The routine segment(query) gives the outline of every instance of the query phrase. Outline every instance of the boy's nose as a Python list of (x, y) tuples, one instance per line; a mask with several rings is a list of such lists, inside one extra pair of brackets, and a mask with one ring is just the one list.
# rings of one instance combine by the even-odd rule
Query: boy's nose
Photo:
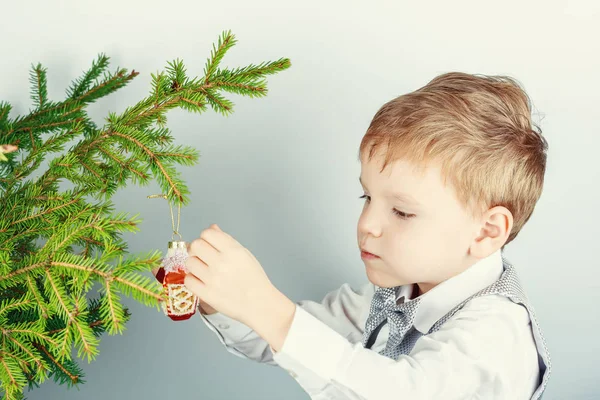
[(376, 219), (368, 216), (364, 216), (359, 219), (358, 228), (360, 235), (364, 237), (370, 235), (376, 237), (381, 236), (381, 223), (377, 222)]

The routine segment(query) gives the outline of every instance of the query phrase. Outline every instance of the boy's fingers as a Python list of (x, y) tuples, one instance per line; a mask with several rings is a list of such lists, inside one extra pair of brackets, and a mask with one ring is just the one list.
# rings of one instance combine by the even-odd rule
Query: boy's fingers
[[(186, 242), (186, 248), (188, 253), (189, 253), (191, 248), (191, 243), (193, 242)], [(216, 224), (213, 224), (209, 227), (217, 229), (218, 231), (223, 232)]]

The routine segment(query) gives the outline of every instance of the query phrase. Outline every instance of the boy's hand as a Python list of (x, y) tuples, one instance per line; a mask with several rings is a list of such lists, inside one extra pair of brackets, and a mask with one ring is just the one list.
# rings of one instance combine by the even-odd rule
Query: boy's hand
[[(208, 304), (203, 301), (199, 299), (198, 300), (199, 308), (201, 313), (205, 315), (210, 315), (218, 312)], [(152, 269), (152, 272), (158, 281), (161, 283), (163, 282), (165, 274), (165, 271), (163, 267), (158, 267), (160, 268), (156, 268)], [(188, 246), (189, 248), (189, 243)]]
[(199, 239), (194, 240), (189, 247), (189, 257), (186, 264), (190, 273), (186, 276), (184, 284), (201, 299), (220, 312), (245, 324), (254, 330), (268, 342), (277, 352), (282, 345), (293, 319), (296, 305), (273, 286), (261, 265), (250, 251), (244, 247), (232, 237), (214, 224), (202, 232)]

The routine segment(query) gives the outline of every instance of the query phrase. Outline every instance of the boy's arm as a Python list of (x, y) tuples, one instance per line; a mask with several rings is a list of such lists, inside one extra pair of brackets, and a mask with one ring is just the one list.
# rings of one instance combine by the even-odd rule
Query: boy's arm
[(525, 308), (505, 298), (487, 296), (472, 300), (439, 330), (419, 339), (410, 355), (401, 355), (398, 360), (393, 360), (363, 347), (359, 342), (353, 344), (346, 338), (301, 308), (297, 308), (290, 328), (279, 352), (274, 352), (274, 359), (281, 367), (292, 369), (299, 365), (317, 375), (325, 382), (319, 391), (335, 398), (372, 400), (399, 397), (425, 400), (429, 399), (500, 398), (513, 399), (530, 398), (538, 383), (539, 375), (537, 352), (532, 337), (529, 317)]
[[(319, 302), (308, 300), (298, 301), (296, 305), (337, 333), (352, 341), (360, 341), (364, 329), (363, 325), (374, 290), (374, 286), (369, 282), (356, 290), (345, 284), (338, 289), (330, 292)], [(200, 313), (201, 317), (205, 323), (218, 337), (221, 342), (231, 353), (263, 363), (277, 366), (277, 362), (273, 358), (273, 353), (268, 343), (254, 331), (246, 325), (221, 313), (206, 314)], [(297, 371), (294, 375), (301, 375)], [(300, 366), (295, 366), (296, 370)]]
[[(345, 337), (353, 341), (360, 341), (364, 330), (364, 323), (369, 310), (370, 301), (374, 292), (374, 287), (372, 283), (368, 282), (358, 289), (354, 289), (347, 284), (343, 284), (339, 289), (329, 292), (320, 303), (310, 300), (305, 300), (295, 303), (300, 307)], [(278, 365), (273, 359), (273, 353), (268, 343), (254, 331), (246, 325), (221, 313), (212, 311), (206, 314), (199, 305), (200, 315), (205, 324), (216, 334), (222, 344), (232, 353), (240, 357), (271, 365)], [(158, 281), (162, 283), (164, 276), (164, 269), (161, 267), (152, 271)]]

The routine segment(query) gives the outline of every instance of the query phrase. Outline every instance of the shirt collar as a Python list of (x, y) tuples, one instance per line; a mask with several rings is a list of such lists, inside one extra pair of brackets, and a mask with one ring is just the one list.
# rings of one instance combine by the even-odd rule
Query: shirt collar
[[(503, 271), (502, 249), (498, 250), (487, 257), (480, 260), (459, 274), (444, 281), (420, 296), (420, 303), (415, 316), (414, 327), (425, 335), (435, 323), (464, 300), (493, 283), (500, 277)], [(414, 285), (402, 285), (398, 291), (397, 298), (411, 299)]]

